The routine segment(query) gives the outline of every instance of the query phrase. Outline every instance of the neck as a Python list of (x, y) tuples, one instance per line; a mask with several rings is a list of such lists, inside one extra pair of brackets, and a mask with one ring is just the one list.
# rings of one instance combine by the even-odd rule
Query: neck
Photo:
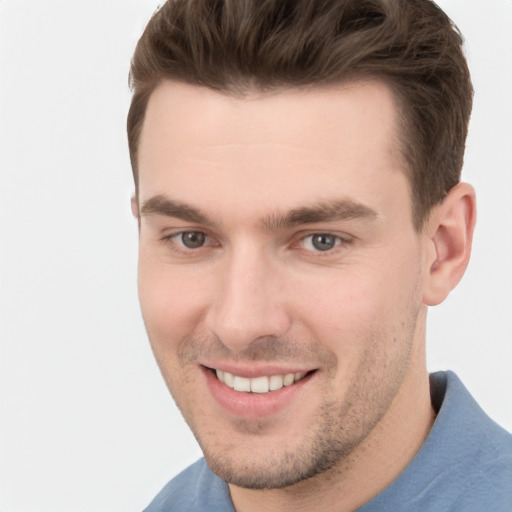
[(284, 512), (298, 512), (314, 510), (349, 512), (361, 507), (394, 481), (412, 460), (426, 439), (435, 418), (435, 413), (431, 405), (428, 373), (426, 367), (424, 345), (424, 341), (412, 356), (410, 366), (400, 390), (386, 414), (362, 443), (332, 469), (315, 477), (286, 488), (261, 490), (245, 489), (230, 485), (230, 493), (237, 512), (269, 512), (277, 510)]

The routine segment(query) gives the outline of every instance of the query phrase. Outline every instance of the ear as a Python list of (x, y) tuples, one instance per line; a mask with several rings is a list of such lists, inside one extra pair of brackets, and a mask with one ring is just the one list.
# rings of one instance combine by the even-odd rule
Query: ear
[(474, 189), (468, 184), (460, 183), (453, 187), (441, 205), (435, 208), (428, 222), (427, 229), (430, 245), (433, 249), (429, 254), (428, 264), (423, 300), (426, 305), (436, 305), (444, 301), (452, 289), (458, 284), (466, 269), (469, 261), (476, 218), (476, 201)]
[(131, 210), (133, 215), (137, 221), (138, 225), (139, 235), (140, 233), (141, 223), (140, 219), (139, 210), (139, 206), (138, 202), (137, 193), (135, 193), (135, 194), (131, 199)]
[(139, 210), (137, 197), (134, 194), (131, 199), (131, 208), (132, 214), (137, 220), (139, 217)]

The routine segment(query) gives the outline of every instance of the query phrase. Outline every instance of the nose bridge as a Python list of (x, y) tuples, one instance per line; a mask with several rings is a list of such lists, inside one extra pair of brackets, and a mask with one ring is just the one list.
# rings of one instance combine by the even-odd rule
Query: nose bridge
[(283, 336), (288, 329), (289, 321), (285, 308), (278, 270), (272, 259), (263, 249), (255, 244), (248, 242), (230, 250), (223, 262), (218, 276), (216, 296), (208, 314), (208, 327), (232, 352), (239, 352), (246, 348), (255, 340), (264, 336)]

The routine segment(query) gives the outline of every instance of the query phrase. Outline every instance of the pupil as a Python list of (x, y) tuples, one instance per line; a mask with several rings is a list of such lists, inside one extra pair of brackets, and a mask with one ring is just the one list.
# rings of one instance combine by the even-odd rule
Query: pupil
[(182, 234), (182, 241), (185, 247), (193, 249), (198, 248), (204, 245), (205, 239), (205, 234), (201, 232), (188, 232)]
[(320, 251), (326, 251), (332, 249), (335, 245), (336, 240), (334, 236), (322, 234), (312, 236), (312, 243), (315, 248)]

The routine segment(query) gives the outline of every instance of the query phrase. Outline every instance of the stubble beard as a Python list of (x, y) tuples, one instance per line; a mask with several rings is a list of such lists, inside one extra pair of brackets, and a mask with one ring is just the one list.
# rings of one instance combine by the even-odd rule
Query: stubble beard
[[(204, 435), (206, 429), (201, 429), (193, 419), (194, 414), (186, 409), (170, 387), (172, 393), (201, 448), (211, 470), (229, 484), (248, 489), (280, 489), (294, 485), (334, 469), (344, 471), (349, 467), (351, 456), (385, 415), (399, 390), (408, 368), (415, 324), (415, 318), (407, 333), (402, 333), (402, 343), (410, 348), (401, 353), (401, 357), (388, 362), (387, 367), (390, 374), (374, 374), (374, 368), (381, 368), (378, 360), (386, 356), (380, 349), (383, 333), (373, 333), (372, 338), (355, 374), (365, 378), (354, 379), (341, 404), (337, 400), (325, 401), (320, 406), (314, 422), (306, 432), (302, 440), (280, 452), (269, 450), (262, 454), (255, 447), (255, 457), (243, 461), (235, 447), (225, 443), (215, 442), (215, 436), (220, 434), (211, 431)], [(255, 421), (241, 420), (233, 426), (238, 434), (246, 435), (248, 445), (254, 441), (258, 447), (258, 435), (265, 429)], [(330, 352), (322, 354), (323, 362), (331, 378), (327, 378), (323, 396), (328, 396), (334, 391), (332, 385), (337, 366), (337, 357)], [(268, 355), (263, 348), (247, 358), (256, 360), (274, 359), (277, 346), (291, 346), (281, 339), (282, 343), (274, 341)], [(183, 346), (188, 346), (186, 359), (194, 359), (192, 347), (204, 346), (202, 342), (189, 340)]]
[[(351, 389), (348, 393), (349, 399), (344, 401), (342, 407), (336, 402), (323, 403), (319, 412), (316, 424), (304, 438), (299, 445), (281, 453), (267, 453), (254, 460), (241, 460), (236, 457), (236, 449), (229, 454), (218, 451), (212, 443), (203, 443), (200, 434), (196, 435), (210, 469), (221, 478), (230, 484), (247, 489), (282, 489), (330, 472), (342, 473), (350, 469), (352, 456), (385, 415), (399, 387), (397, 382), (392, 388), (381, 394), (378, 388), (372, 387), (369, 393), (358, 394), (359, 390)], [(252, 443), (251, 435), (247, 435), (247, 442)]]
[[(205, 458), (212, 472), (230, 484), (247, 489), (278, 489), (287, 487), (312, 478), (329, 470), (336, 466), (352, 452), (353, 448), (359, 444), (359, 439), (348, 442), (339, 439), (345, 437), (342, 432), (339, 437), (338, 426), (332, 421), (335, 415), (335, 403), (331, 403), (322, 405), (321, 418), (321, 425), (301, 442), (300, 446), (294, 447), (281, 453), (264, 454), (264, 459), (242, 461), (236, 457), (218, 450), (211, 443), (203, 443), (199, 432), (196, 437), (203, 450)], [(247, 442), (251, 444), (251, 436), (247, 436)]]
[[(200, 413), (184, 401), (178, 388), (191, 383), (193, 379), (191, 375), (185, 375), (180, 387), (173, 386), (172, 381), (161, 366), (162, 373), (176, 402), (199, 444), (211, 470), (229, 484), (248, 489), (280, 489), (294, 485), (330, 471), (345, 471), (350, 465), (351, 457), (385, 415), (404, 380), (409, 364), (416, 325), (417, 315), (411, 315), (407, 326), (400, 334), (402, 349), (392, 360), (388, 360), (384, 373), (374, 373), (375, 368), (383, 370), (381, 359), (387, 357), (382, 336), (388, 334), (374, 332), (370, 334), (371, 339), (354, 375), (363, 376), (354, 380), (349, 387), (341, 404), (339, 400), (325, 401), (320, 405), (314, 422), (301, 441), (278, 453), (272, 449), (261, 455), (255, 447), (255, 458), (242, 460), (235, 447), (215, 441), (216, 432), (206, 432), (193, 417)], [(240, 357), (247, 360), (276, 360), (276, 354), (285, 361), (287, 355), (294, 353), (294, 345), (287, 340), (268, 340)], [(179, 356), (181, 370), (194, 365), (197, 355), (206, 352), (219, 353), (220, 343), (194, 338), (182, 340)], [(329, 351), (311, 346), (320, 367), (326, 368), (327, 376), (323, 396), (329, 396), (334, 390), (333, 385), (338, 363), (336, 355)], [(234, 427), (238, 434), (246, 435), (248, 444), (254, 442), (258, 447), (258, 436), (264, 428), (252, 421), (240, 420)], [(300, 348), (296, 348), (297, 354), (304, 351)]]

